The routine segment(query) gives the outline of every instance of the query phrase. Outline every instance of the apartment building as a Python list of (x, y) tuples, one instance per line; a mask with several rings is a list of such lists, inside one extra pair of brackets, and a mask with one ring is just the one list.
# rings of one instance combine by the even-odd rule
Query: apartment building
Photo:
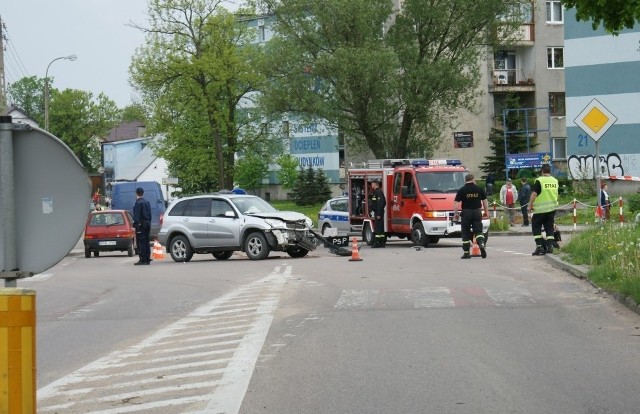
[(478, 113), (461, 113), (458, 126), (447, 133), (445, 140), (436, 152), (435, 157), (460, 159), (475, 175), (483, 175), (479, 167), (492, 152), (488, 135), (494, 127), (502, 129), (503, 123), (502, 119), (505, 100), (509, 94), (515, 94), (519, 97), (525, 124), (519, 132), (529, 136), (531, 144), (538, 143), (534, 148), (532, 144), (528, 152), (547, 153), (552, 157), (556, 175), (565, 175), (567, 161), (564, 56), (564, 11), (560, 0), (535, 0), (531, 3), (523, 2), (519, 12), (525, 23), (520, 27), (516, 41), (487, 50), (486, 60), (478, 93), (480, 106)]

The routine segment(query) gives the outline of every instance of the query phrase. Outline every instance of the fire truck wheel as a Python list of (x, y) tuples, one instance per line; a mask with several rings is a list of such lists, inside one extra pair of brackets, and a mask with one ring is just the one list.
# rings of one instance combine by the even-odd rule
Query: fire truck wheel
[(411, 240), (413, 244), (417, 246), (428, 247), (428, 237), (425, 233), (423, 225), (419, 222), (415, 222), (412, 227), (411, 236)]
[(363, 232), (362, 237), (368, 246), (372, 246), (374, 243), (374, 234), (370, 226), (366, 222), (363, 229)]

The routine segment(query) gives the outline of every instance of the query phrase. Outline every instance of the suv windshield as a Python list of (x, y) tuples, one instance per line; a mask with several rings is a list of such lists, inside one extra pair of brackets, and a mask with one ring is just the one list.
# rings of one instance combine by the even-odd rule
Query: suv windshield
[(420, 172), (416, 174), (420, 191), (423, 193), (456, 193), (464, 184), (465, 172), (459, 171), (454, 172), (445, 171), (441, 172)]
[(232, 202), (242, 214), (246, 214), (267, 213), (277, 212), (277, 210), (267, 202), (262, 199), (258, 197), (238, 197), (236, 198), (231, 198)]

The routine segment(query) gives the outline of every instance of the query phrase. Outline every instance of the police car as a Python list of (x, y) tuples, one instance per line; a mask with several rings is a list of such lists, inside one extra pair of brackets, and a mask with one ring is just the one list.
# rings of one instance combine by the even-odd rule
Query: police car
[(350, 225), (348, 207), (348, 197), (340, 196), (331, 199), (324, 203), (318, 215), (318, 227), (323, 235), (325, 234), (327, 229), (332, 228), (336, 228), (339, 235), (340, 234), (348, 233), (351, 230)]

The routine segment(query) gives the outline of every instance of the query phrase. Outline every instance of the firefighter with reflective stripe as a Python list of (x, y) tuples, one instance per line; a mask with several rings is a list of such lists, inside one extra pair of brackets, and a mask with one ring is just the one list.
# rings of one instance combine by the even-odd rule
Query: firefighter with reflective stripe
[(379, 180), (374, 180), (372, 183), (373, 194), (370, 200), (371, 209), (374, 214), (374, 229), (375, 239), (372, 248), (384, 248), (386, 244), (386, 237), (384, 229), (384, 218), (386, 203), (386, 199)]
[[(482, 258), (486, 258), (485, 242), (483, 232), (483, 226), (482, 221), (483, 211), (487, 217), (489, 213), (487, 197), (484, 189), (477, 185), (472, 174), (465, 175), (465, 185), (459, 189), (455, 197), (454, 210), (454, 221), (461, 220), (462, 246), (464, 253), (461, 259), (466, 259), (471, 258), (470, 251), (472, 236), (475, 235), (476, 241), (480, 249)], [(459, 215), (459, 206), (461, 206), (461, 214)]]
[[(531, 222), (536, 248), (532, 255), (538, 256), (553, 252), (554, 247), (559, 247), (554, 238), (555, 212), (558, 205), (558, 180), (550, 175), (551, 169), (549, 164), (544, 164), (541, 169), (541, 176), (536, 179), (534, 183), (529, 203), (529, 211), (533, 213)], [(545, 237), (542, 236), (542, 227), (545, 232)]]

